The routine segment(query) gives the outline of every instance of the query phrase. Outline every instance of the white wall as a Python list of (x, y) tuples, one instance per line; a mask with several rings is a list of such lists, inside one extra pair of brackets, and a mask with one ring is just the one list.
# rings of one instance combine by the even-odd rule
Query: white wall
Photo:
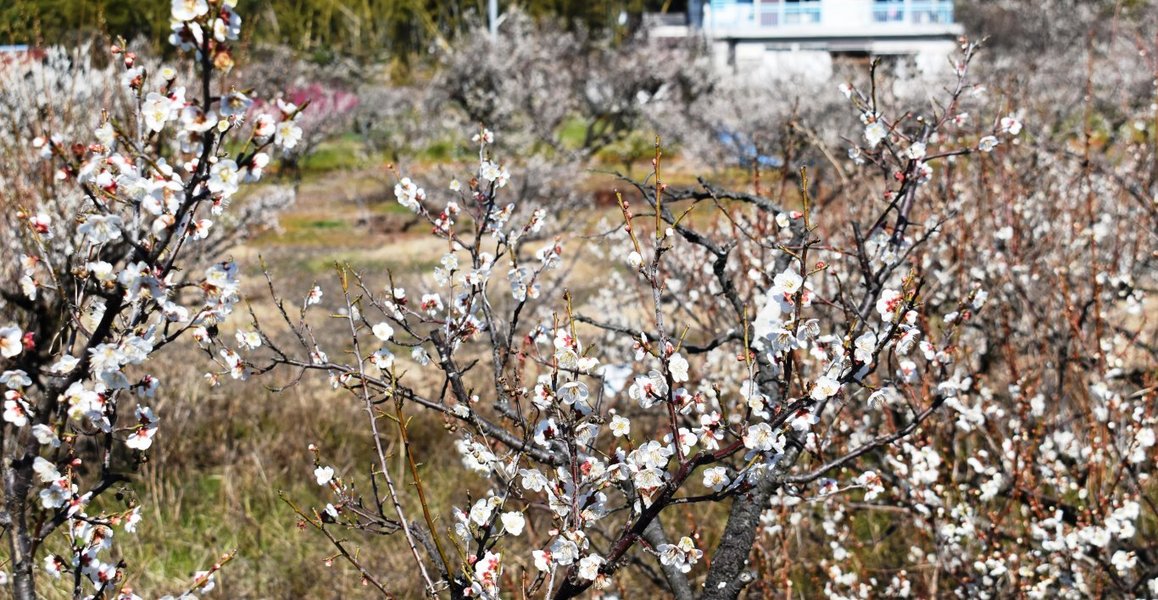
[[(728, 42), (715, 42), (713, 46), (714, 62), (719, 72), (731, 73), (739, 77), (754, 77), (778, 79), (807, 79), (819, 81), (830, 79), (833, 75), (833, 60), (829, 52), (815, 49), (769, 48), (769, 44), (757, 42), (737, 42), (732, 56)], [(879, 56), (902, 55), (912, 56), (916, 67), (915, 72), (901, 72), (902, 77), (916, 79), (943, 77), (951, 71), (950, 59), (956, 48), (956, 43), (948, 41), (924, 41), (920, 42), (874, 42), (871, 53)], [(729, 65), (729, 59), (735, 61)]]
[(872, 0), (822, 0), (822, 16), (825, 27), (844, 29), (870, 25)]

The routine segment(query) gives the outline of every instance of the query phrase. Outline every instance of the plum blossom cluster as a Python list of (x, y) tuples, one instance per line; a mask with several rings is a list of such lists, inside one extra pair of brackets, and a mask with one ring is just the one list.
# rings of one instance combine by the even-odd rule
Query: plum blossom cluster
[[(215, 80), (233, 66), (231, 43), (238, 39), (241, 19), (230, 0), (172, 1), (173, 43), (194, 61), (191, 71), (149, 64), (119, 42), (112, 49), (115, 86), (108, 95), (121, 101), (84, 127), (46, 121), (30, 122), (22, 153), (36, 157), (26, 170), (5, 171), (2, 201), (8, 207), (0, 243), (6, 255), (20, 259), (2, 267), (15, 285), (3, 289), (0, 299), (0, 365), (4, 390), (4, 505), (9, 524), (4, 531), (12, 552), (5, 563), (15, 598), (38, 598), (37, 581), (43, 575), (66, 581), (76, 597), (139, 598), (127, 583), (132, 569), (113, 548), (114, 537), (134, 533), (142, 520), (142, 507), (125, 482), (157, 440), (163, 421), (153, 408), (164, 383), (152, 365), (154, 355), (189, 331), (204, 344), (232, 311), (240, 293), (237, 266), (230, 261), (209, 264), (200, 255), (214, 252), (266, 218), (277, 203), (258, 198), (230, 212), (242, 183), (260, 180), (271, 149), (290, 146), (300, 137), (296, 107), (283, 106), (277, 114), (247, 117), (253, 101), (238, 89), (216, 89)], [(218, 566), (198, 574), (182, 598), (210, 591)], [(55, 534), (62, 540), (49, 555), (45, 541)], [(225, 144), (235, 139), (240, 152), (230, 155)], [(116, 490), (117, 501), (95, 502)]]

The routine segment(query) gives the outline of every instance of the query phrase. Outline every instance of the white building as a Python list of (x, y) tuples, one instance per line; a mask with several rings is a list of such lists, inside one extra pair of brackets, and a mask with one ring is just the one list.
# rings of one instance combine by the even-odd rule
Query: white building
[(962, 26), (954, 21), (953, 0), (712, 0), (704, 3), (702, 21), (688, 25), (675, 25), (671, 20), (655, 20), (650, 34), (661, 37), (684, 37), (699, 29), (712, 47), (718, 66), (730, 68), (739, 74), (749, 75), (761, 72), (778, 76), (799, 76), (825, 78), (832, 76), (834, 59), (845, 57), (911, 57), (912, 61), (897, 61), (901, 69), (910, 64), (923, 73), (936, 73), (948, 66), (947, 58), (956, 47), (956, 40), (963, 32)]

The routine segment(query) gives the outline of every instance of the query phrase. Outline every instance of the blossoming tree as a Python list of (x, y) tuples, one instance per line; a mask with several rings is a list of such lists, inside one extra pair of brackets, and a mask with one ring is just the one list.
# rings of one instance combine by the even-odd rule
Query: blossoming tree
[[(188, 332), (204, 335), (231, 312), (238, 297), (238, 269), (231, 261), (213, 262), (213, 257), (285, 200), (285, 194), (246, 200), (242, 207), (229, 208), (242, 183), (259, 179), (273, 149), (291, 149), (302, 134), (295, 122), (301, 109), (282, 102), (277, 110), (247, 119), (252, 101), (244, 92), (215, 83), (233, 64), (232, 45), (240, 33), (241, 19), (232, 0), (173, 0), (171, 41), (192, 60), (188, 69), (147, 65), (122, 43), (112, 48), (117, 65), (105, 71), (51, 58), (8, 82), (5, 89), (26, 89), (28, 117), (15, 125), (5, 149), (2, 195), (5, 210), (0, 231), (5, 286), (0, 294), (0, 382), (4, 389), (2, 444), (3, 509), (0, 513), (13, 598), (38, 598), (36, 582), (40, 576), (68, 579), (75, 597), (136, 598), (112, 547), (118, 529), (131, 535), (141, 518), (141, 506), (125, 484), (133, 467), (145, 460), (161, 424), (151, 406), (163, 382), (150, 357)], [(89, 102), (118, 102), (107, 110), (78, 113), (76, 90), (102, 85), (102, 77), (114, 82)], [(194, 576), (186, 593), (209, 591), (218, 563)]]
[[(832, 554), (811, 565), (830, 596), (937, 594), (942, 585), (973, 598), (1019, 592), (1038, 597), (1092, 589), (1140, 590), (1155, 580), (1135, 567), (1150, 556), (1135, 535), (1147, 491), (1141, 465), (1153, 464), (1152, 389), (1122, 375), (1121, 369), (1153, 361), (1153, 351), (1132, 343), (1126, 323), (1143, 298), (1132, 281), (1154, 236), (1152, 207), (1093, 197), (1092, 189), (1116, 184), (1086, 171), (1086, 194), (1035, 192), (1028, 181), (1005, 189), (1009, 204), (994, 199), (991, 180), (1020, 181), (1031, 173), (1014, 165), (1024, 125), (969, 78), (976, 45), (963, 43), (953, 83), (929, 107), (895, 112), (878, 102), (875, 84), (840, 88), (864, 126), (850, 148), (846, 186), (820, 196), (802, 169), (795, 187), (784, 177), (775, 197), (728, 192), (707, 184), (682, 190), (664, 184), (663, 157), (658, 139), (649, 182), (623, 182), (642, 202), (642, 212), (621, 196), (619, 224), (608, 223), (600, 243), (575, 244), (596, 267), (582, 275), (565, 262), (565, 234), (551, 235), (550, 213), (503, 198), (510, 174), (491, 153), (494, 133), (478, 132), (478, 169), (436, 194), (403, 177), (394, 189), (398, 203), (420, 216), (448, 249), (418, 293), (342, 264), (334, 290), (316, 286), (293, 312), (269, 279), (284, 333), (258, 320), (233, 343), (220, 338), (221, 372), (240, 378), (274, 369), (323, 373), (362, 406), (378, 461), (365, 480), (326, 463), (325, 449), (312, 444), (316, 481), (332, 498), (323, 508), (294, 508), (364, 580), (385, 595), (407, 578), (374, 571), (350, 530), (401, 536), (426, 594), (491, 598), (507, 592), (557, 599), (648, 580), (678, 598), (736, 598), (749, 585), (791, 593), (793, 529), (819, 522)], [(438, 414), (456, 436), (464, 467), (489, 483), (489, 492), (449, 511), (431, 505), (406, 424), (416, 410)], [(848, 558), (864, 513), (896, 514), (891, 531), (911, 531), (913, 541), (885, 581)], [(1035, 265), (1018, 240), (1065, 230), (1099, 242), (1050, 248), (1053, 272)], [(724, 505), (723, 527), (673, 517), (693, 505)], [(316, 304), (342, 323), (344, 343), (323, 348)], [(1133, 219), (1148, 225), (1112, 241), (1096, 231), (1098, 219)], [(1074, 175), (1074, 164), (1057, 164), (1039, 184), (1050, 189)], [(385, 446), (397, 435), (406, 473), (393, 470)], [(1067, 316), (1055, 329), (1034, 316), (1047, 305)], [(1034, 358), (1060, 339), (1066, 340), (1056, 362)], [(1094, 230), (1050, 216), (1086, 214)], [(1036, 293), (1044, 304), (1016, 313)], [(578, 298), (585, 277), (599, 282)], [(1092, 433), (1072, 424), (1086, 414)], [(1111, 320), (1126, 338), (1108, 335)]]

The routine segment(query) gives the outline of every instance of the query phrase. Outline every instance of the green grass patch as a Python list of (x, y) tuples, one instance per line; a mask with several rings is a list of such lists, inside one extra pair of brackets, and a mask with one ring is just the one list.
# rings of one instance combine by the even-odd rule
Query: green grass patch
[(317, 174), (322, 174), (340, 170), (365, 168), (381, 161), (382, 157), (373, 152), (369, 151), (362, 136), (354, 134), (347, 134), (319, 144), (317, 148), (302, 160), (301, 165), (302, 173)]
[(310, 214), (285, 214), (280, 220), (281, 231), (272, 231), (264, 233), (253, 240), (252, 244), (259, 247), (280, 246), (341, 247), (346, 247), (361, 240), (364, 236), (364, 232), (360, 231), (348, 220), (332, 218), (323, 218)]
[(333, 274), (336, 263), (341, 264), (348, 264), (356, 270), (365, 273), (384, 273), (388, 271), (397, 274), (424, 273), (430, 271), (439, 264), (438, 257), (432, 258), (414, 259), (404, 258), (400, 260), (370, 256), (363, 252), (336, 252), (321, 256), (307, 256), (299, 263), (302, 270), (314, 275)]
[(559, 140), (566, 149), (575, 150), (582, 148), (586, 138), (587, 126), (587, 122), (579, 117), (572, 117), (563, 123), (558, 133)]

